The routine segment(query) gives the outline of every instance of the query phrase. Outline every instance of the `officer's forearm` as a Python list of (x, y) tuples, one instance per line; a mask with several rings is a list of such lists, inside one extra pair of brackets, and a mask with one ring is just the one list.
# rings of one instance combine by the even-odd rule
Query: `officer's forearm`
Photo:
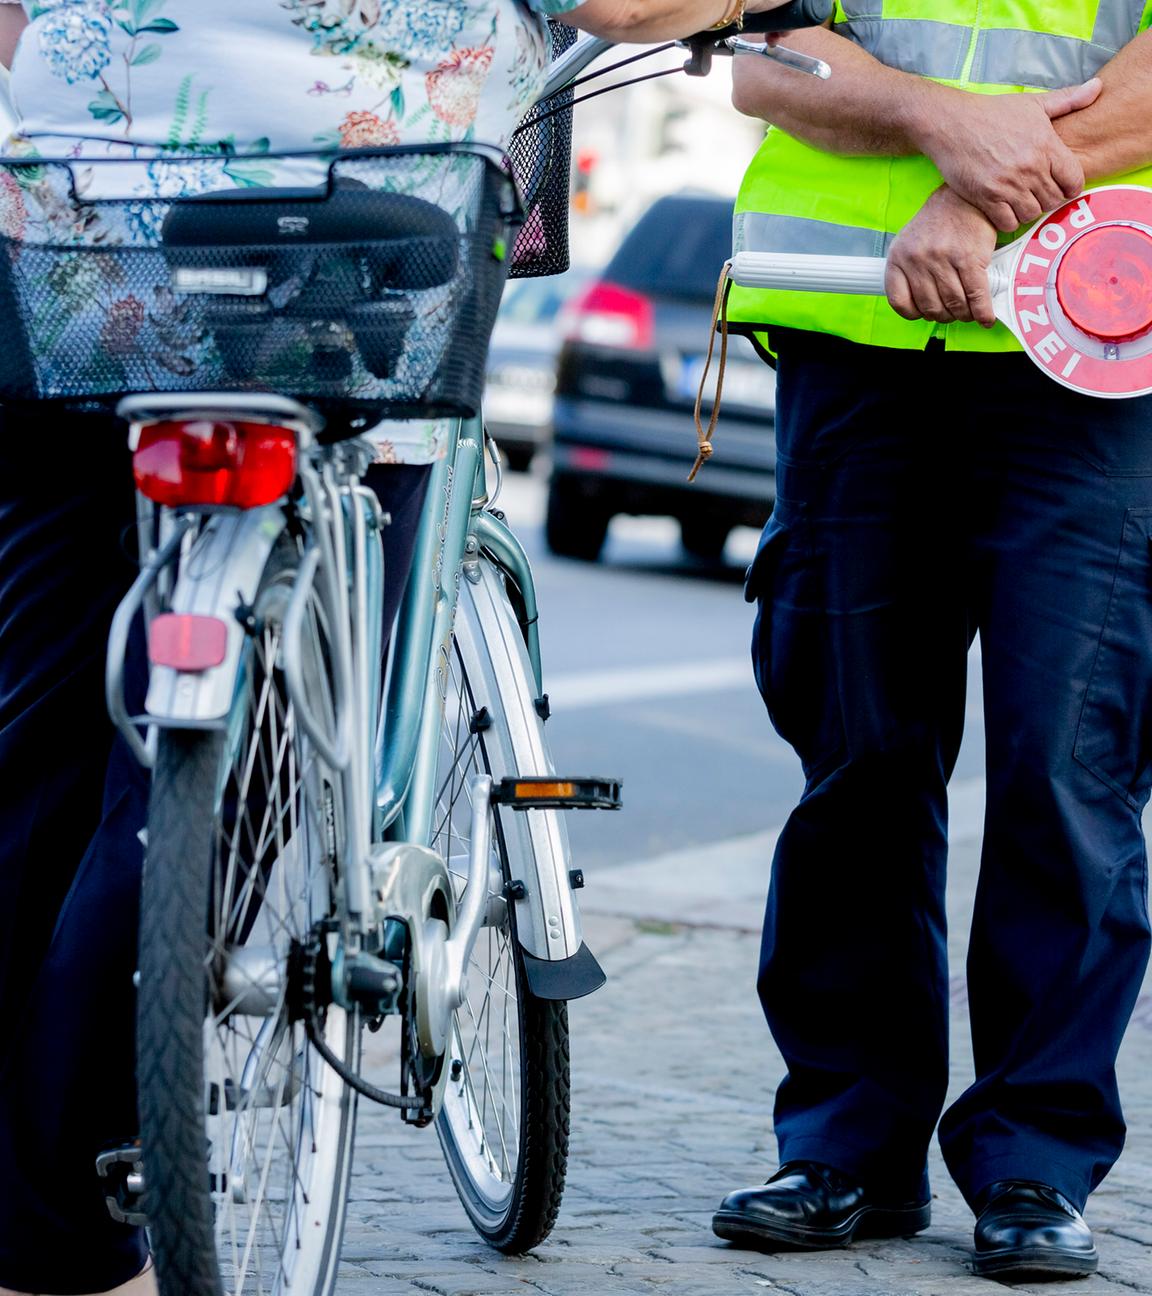
[(820, 150), (842, 154), (880, 156), (902, 156), (925, 152), (924, 126), (942, 115), (941, 97), (953, 93), (922, 78), (887, 67), (855, 43), (824, 28), (788, 34), (788, 46), (827, 61), (834, 71), (828, 82), (802, 76), (767, 59), (739, 56), (733, 61), (733, 106), (746, 115), (761, 118)]
[(1079, 159), (1089, 181), (1114, 176), (1152, 163), (1152, 31), (1145, 31), (1121, 50), (1098, 74), (1104, 88), (1096, 101), (1088, 107), (1059, 119), (1054, 126), (1062, 140)]

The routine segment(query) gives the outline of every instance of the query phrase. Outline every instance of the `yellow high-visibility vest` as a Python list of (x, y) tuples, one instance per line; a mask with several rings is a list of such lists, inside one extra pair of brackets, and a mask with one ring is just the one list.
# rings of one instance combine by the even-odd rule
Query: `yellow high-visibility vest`
[[(833, 27), (890, 67), (975, 93), (1036, 92), (1083, 83), (1152, 22), (1151, 0), (838, 0)], [(744, 177), (734, 212), (734, 250), (868, 256), (883, 256), (895, 237), (943, 180), (937, 168), (925, 157), (846, 157), (812, 148), (772, 126)], [(974, 351), (1007, 351), (1021, 348), (1004, 324), (987, 331), (976, 324), (939, 325), (901, 319), (883, 298), (732, 287), (728, 307), (729, 322), (756, 330), (773, 324), (834, 334), (861, 343), (921, 350), (933, 335), (943, 335), (949, 348)], [(1152, 186), (1151, 167), (1110, 179)]]

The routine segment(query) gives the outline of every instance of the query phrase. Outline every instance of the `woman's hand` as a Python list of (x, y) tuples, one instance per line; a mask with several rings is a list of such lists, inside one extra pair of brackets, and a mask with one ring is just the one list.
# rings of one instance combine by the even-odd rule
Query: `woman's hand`
[[(613, 42), (636, 43), (680, 39), (709, 30), (733, 10), (732, 0), (586, 0), (578, 7), (559, 16), (563, 22)], [(789, 0), (748, 0), (745, 12), (766, 12), (780, 7)], [(771, 33), (769, 38), (774, 44), (779, 36)]]
[(996, 229), (983, 213), (945, 186), (935, 191), (914, 218), (895, 239), (887, 259), (886, 292), (893, 309), (905, 319), (913, 320), (922, 318), (943, 323), (975, 321), (988, 328), (995, 323), (987, 270), (996, 246)]

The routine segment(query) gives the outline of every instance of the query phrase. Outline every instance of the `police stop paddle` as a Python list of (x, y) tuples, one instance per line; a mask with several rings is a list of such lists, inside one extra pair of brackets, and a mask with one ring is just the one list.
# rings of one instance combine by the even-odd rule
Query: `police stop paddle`
[[(1152, 189), (1130, 185), (1108, 185), (1087, 192), (1040, 220), (1018, 239), (996, 252), (989, 266), (989, 280), (996, 317), (1014, 333), (1031, 359), (1055, 381), (1078, 392), (1105, 398), (1124, 398), (1152, 393)], [(728, 276), (740, 287), (878, 295), (884, 294), (885, 261), (881, 258), (816, 256), (743, 252), (733, 256)]]

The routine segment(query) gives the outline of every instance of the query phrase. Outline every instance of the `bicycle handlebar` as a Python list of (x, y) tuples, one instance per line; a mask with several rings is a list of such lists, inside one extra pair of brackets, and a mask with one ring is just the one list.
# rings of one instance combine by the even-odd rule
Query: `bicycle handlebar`
[[(676, 43), (686, 47), (693, 53), (685, 70), (694, 75), (707, 74), (712, 53), (762, 54), (800, 71), (826, 78), (830, 74), (827, 65), (818, 60), (777, 47), (770, 47), (738, 40), (740, 30), (734, 25), (724, 29), (698, 33)], [(585, 34), (550, 65), (546, 81), (537, 102), (542, 103), (559, 94), (592, 63), (603, 54), (617, 46), (618, 42)], [(767, 12), (746, 15), (742, 30), (748, 32), (782, 31), (821, 25), (833, 14), (834, 0), (791, 0), (788, 4)]]
[(834, 13), (834, 0), (791, 0), (786, 4), (773, 10), (745, 14), (742, 28), (744, 32), (788, 31), (806, 27), (822, 26)]

